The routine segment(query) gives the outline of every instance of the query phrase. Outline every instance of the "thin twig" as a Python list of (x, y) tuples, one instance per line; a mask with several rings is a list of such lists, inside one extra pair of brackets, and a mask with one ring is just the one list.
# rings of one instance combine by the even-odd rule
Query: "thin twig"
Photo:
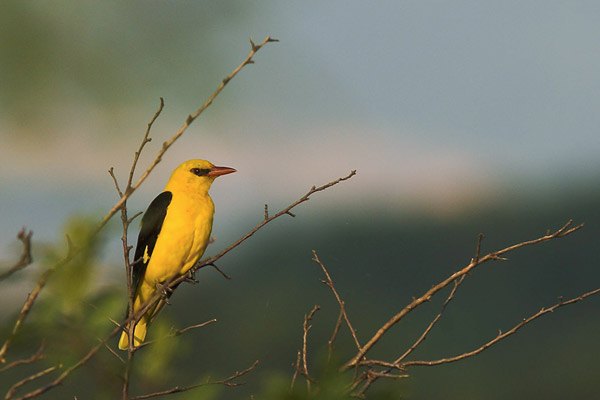
[[(121, 357), (121, 356), (119, 353), (106, 343), (104, 343), (104, 347), (113, 355), (123, 364), (127, 364), (127, 361)], [(101, 341), (103, 340), (99, 339), (97, 340)]]
[(218, 322), (216, 318), (213, 318), (213, 319), (206, 321), (202, 323), (189, 326), (180, 330), (176, 329), (173, 336), (178, 336), (188, 331), (206, 326), (210, 324)]
[(136, 351), (143, 347), (145, 347), (160, 341), (170, 338), (178, 336), (187, 332), (191, 330), (200, 328), (217, 322), (216, 318), (212, 319), (199, 324), (192, 325), (182, 329), (178, 329), (174, 328), (166, 335), (162, 337), (155, 340), (150, 341), (146, 341), (142, 343), (135, 348)]
[(142, 141), (138, 149), (135, 153), (134, 157), (127, 182), (126, 191), (130, 190), (138, 160), (146, 144), (153, 140), (148, 136), (154, 123), (160, 115), (164, 107), (164, 99), (160, 96), (160, 103), (159, 107), (152, 118), (147, 125), (147, 128)]
[(320, 306), (315, 305), (309, 314), (305, 316), (303, 326), (303, 333), (302, 356), (302, 368), (300, 372), (306, 379), (307, 389), (310, 393), (311, 389), (311, 379), (308, 371), (307, 354), (307, 338), (309, 330), (313, 327), (309, 323), (312, 319), (317, 311), (320, 310)]
[(341, 301), (340, 307), (340, 311), (330, 339), (328, 341), (328, 356), (327, 363), (329, 366), (329, 362), (330, 364), (333, 353), (333, 344), (337, 337), (337, 335), (341, 326), (342, 320), (344, 319), (345, 311), (345, 310), (343, 306), (345, 305), (344, 301)]
[(320, 306), (315, 305), (309, 314), (304, 315), (303, 329), (302, 344), (302, 348), (297, 353), (297, 360), (294, 366), (295, 371), (291, 381), (290, 390), (294, 388), (295, 383), (296, 379), (299, 374), (305, 378), (309, 394), (311, 390), (311, 383), (313, 380), (310, 376), (308, 371), (307, 354), (307, 340), (308, 332), (312, 327), (309, 323), (312, 319), (317, 311), (320, 310)]
[(100, 342), (89, 350), (87, 354), (77, 362), (70, 367), (63, 371), (64, 372), (47, 385), (34, 390), (17, 399), (18, 400), (27, 400), (38, 396), (54, 388), (59, 385), (73, 372), (85, 364), (114, 336), (122, 330), (122, 327), (118, 326), (106, 337), (106, 339)]
[(553, 233), (532, 240), (521, 242), (498, 251), (485, 255), (477, 260), (473, 259), (466, 267), (454, 273), (446, 279), (428, 290), (425, 294), (420, 297), (415, 299), (403, 309), (384, 324), (358, 352), (342, 368), (343, 371), (356, 366), (359, 362), (366, 354), (381, 338), (389, 329), (400, 321), (403, 317), (422, 304), (431, 300), (432, 296), (462, 276), (468, 274), (471, 270), (485, 262), (492, 260), (505, 260), (502, 255), (519, 248), (536, 244), (557, 238), (564, 237), (582, 228), (584, 224), (569, 228), (573, 220), (569, 220), (565, 225)]
[(0, 362), (5, 362), (4, 357), (10, 345), (20, 330), (22, 325), (29, 313), (41, 291), (45, 286), (49, 277), (55, 269), (72, 259), (75, 253), (73, 247), (69, 246), (68, 254), (61, 260), (46, 270), (39, 278), (33, 290), (29, 293), (23, 306), (20, 311), (10, 336), (6, 340), (0, 350)]
[(423, 332), (422, 334), (409, 349), (394, 361), (394, 363), (398, 363), (404, 359), (422, 343), (425, 339), (428, 334), (442, 316), (447, 306), (453, 298), (458, 288), (462, 283), (466, 277), (465, 274), (458, 279), (454, 281), (454, 285), (449, 295), (443, 305), (440, 311)]
[(294, 388), (297, 377), (301, 370), (301, 363), (302, 353), (299, 349), (297, 352), (297, 357), (296, 362), (297, 363), (293, 364), (294, 368), (294, 374), (293, 374), (290, 386), (290, 391)]
[[(463, 275), (459, 279), (454, 281), (454, 285), (449, 295), (443, 304), (441, 309), (439, 312), (429, 324), (412, 346), (408, 349), (399, 357), (394, 362), (394, 364), (398, 364), (416, 349), (426, 338), (429, 333), (440, 319), (449, 303), (451, 302), (458, 288), (463, 282), (467, 275)], [(377, 373), (370, 369), (365, 377), (365, 381), (360, 390), (355, 394), (364, 395), (371, 385), (377, 380), (382, 377), (398, 377), (389, 373), (394, 369), (389, 367), (385, 370)], [(401, 377), (406, 377), (409, 375), (398, 375)], [(478, 251), (475, 257), (478, 258)], [(481, 244), (481, 238), (478, 243)]]
[(279, 40), (267, 37), (258, 45), (252, 45), (252, 49), (246, 58), (231, 74), (227, 76), (204, 104), (195, 112), (187, 117), (185, 122), (175, 134), (171, 138), (164, 142), (161, 148), (152, 162), (135, 183), (130, 186), (131, 190), (125, 192), (123, 196), (100, 221), (95, 230), (94, 234), (100, 231), (112, 217), (123, 205), (130, 196), (145, 180), (152, 171), (161, 161), (164, 154), (198, 117), (210, 106), (215, 99), (221, 92), (227, 83), (236, 76), (242, 68), (249, 64), (253, 63), (252, 57), (266, 44), (272, 42), (276, 42)]
[(505, 338), (515, 333), (524, 326), (544, 315), (553, 312), (559, 308), (576, 303), (596, 294), (600, 293), (600, 288), (594, 290), (581, 295), (566, 301), (559, 300), (559, 302), (548, 308), (542, 308), (536, 313), (527, 318), (525, 318), (511, 329), (503, 333), (500, 330), (496, 337), (475, 350), (461, 354), (457, 356), (430, 361), (410, 361), (397, 364), (398, 368), (403, 370), (411, 366), (429, 366), (455, 362), (478, 354)]
[(17, 235), (17, 237), (23, 244), (23, 250), (20, 258), (14, 265), (4, 272), (0, 273), (0, 281), (4, 280), (10, 276), (14, 273), (26, 267), (31, 264), (33, 260), (31, 253), (31, 239), (33, 232), (31, 231), (26, 231), (24, 227)]
[[(314, 186), (303, 196), (282, 210), (262, 221), (241, 238), (215, 256), (201, 261), (191, 269), (194, 271), (206, 266), (213, 265), (218, 260), (252, 236), (265, 225), (274, 220), (284, 215), (289, 215), (290, 211), (302, 203), (308, 201), (313, 194), (320, 192), (349, 179), (356, 175), (356, 170), (353, 170), (346, 176), (333, 181), (319, 187)], [(184, 276), (174, 279), (170, 284), (171, 288), (185, 280)]]
[(12, 362), (0, 369), (0, 373), (4, 372), (17, 366), (22, 365), (33, 363), (39, 360), (44, 358), (45, 342), (43, 342), (37, 352), (30, 357), (31, 358), (17, 360)]
[[(357, 337), (355, 329), (352, 326), (345, 310), (345, 303), (341, 299), (337, 291), (334, 286), (332, 279), (324, 265), (319, 259), (315, 250), (312, 251), (313, 256), (312, 260), (318, 264), (321, 268), (325, 275), (327, 279), (326, 281), (321, 281), (324, 283), (330, 288), (336, 299), (340, 307), (340, 311), (350, 331), (353, 338), (358, 351), (360, 351), (361, 347)], [(332, 336), (332, 340), (334, 340), (336, 336)]]
[(16, 383), (10, 388), (5, 397), (5, 400), (12, 399), (13, 395), (15, 394), (17, 390), (26, 384), (42, 377), (52, 372), (58, 368), (61, 368), (61, 365), (50, 367), (37, 373), (27, 377)]
[(243, 371), (237, 372), (233, 375), (225, 379), (218, 381), (213, 381), (207, 380), (206, 382), (194, 385), (183, 387), (176, 386), (170, 389), (166, 390), (133, 397), (129, 400), (140, 400), (155, 397), (188, 391), (194, 389), (204, 386), (209, 385), (239, 386), (245, 383), (233, 382), (232, 381), (240, 377), (245, 375), (254, 369), (259, 363), (259, 361), (255, 361), (253, 365)]

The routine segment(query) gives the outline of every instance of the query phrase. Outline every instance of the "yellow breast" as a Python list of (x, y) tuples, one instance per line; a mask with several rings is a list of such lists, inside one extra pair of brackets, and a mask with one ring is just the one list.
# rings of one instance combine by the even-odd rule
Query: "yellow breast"
[(207, 246), (212, 228), (214, 205), (208, 194), (202, 196), (178, 193), (173, 193), (173, 197), (169, 207), (143, 280), (148, 284), (153, 285), (157, 282), (162, 282), (186, 272), (199, 260)]

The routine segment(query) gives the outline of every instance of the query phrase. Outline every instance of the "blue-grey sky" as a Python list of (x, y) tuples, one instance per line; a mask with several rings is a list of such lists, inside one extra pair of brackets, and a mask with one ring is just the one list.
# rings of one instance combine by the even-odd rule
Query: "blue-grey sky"
[(37, 2), (2, 5), (0, 80), (2, 85), (0, 120), (0, 196), (1, 250), (23, 224), (43, 237), (52, 238), (65, 217), (74, 212), (104, 212), (117, 198), (106, 170), (113, 165), (123, 179), (136, 146), (162, 95), (167, 107), (155, 126), (154, 141), (142, 161), (148, 163), (162, 141), (169, 137), (249, 51), (249, 36), (260, 42), (267, 34), (282, 40), (261, 50), (255, 64), (242, 71), (170, 152), (131, 204), (141, 210), (163, 187), (171, 169), (188, 158), (202, 158), (238, 168), (239, 172), (216, 183), (213, 192), (217, 207), (217, 226), (260, 213), (265, 202), (281, 205), (298, 197), (314, 184), (322, 184), (357, 169), (357, 177), (308, 206), (317, 208), (328, 205), (354, 210), (377, 205), (394, 213), (411, 208), (442, 215), (468, 209), (475, 203), (497, 202), (518, 192), (533, 192), (578, 181), (598, 182), (600, 143), (600, 3), (591, 1), (564, 2), (554, 1), (420, 1), (194, 2), (56, 2), (50, 4)]

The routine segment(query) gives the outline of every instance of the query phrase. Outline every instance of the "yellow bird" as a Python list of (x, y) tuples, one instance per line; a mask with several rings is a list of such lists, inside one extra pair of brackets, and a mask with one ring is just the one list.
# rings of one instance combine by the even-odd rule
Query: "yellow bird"
[[(207, 247), (212, 229), (214, 210), (214, 204), (208, 193), (210, 187), (216, 177), (235, 172), (233, 168), (216, 166), (206, 160), (191, 160), (185, 162), (174, 170), (163, 192), (156, 197), (149, 206), (142, 219), (132, 269), (132, 285), (135, 290), (133, 313), (140, 309), (160, 288), (160, 284), (170, 279), (184, 274), (197, 263)], [(160, 301), (143, 315), (135, 327), (129, 326), (128, 331), (134, 331), (133, 345), (137, 346), (143, 343), (149, 324), (164, 305), (164, 301)], [(118, 345), (121, 350), (127, 350), (129, 345), (128, 333), (123, 331)]]

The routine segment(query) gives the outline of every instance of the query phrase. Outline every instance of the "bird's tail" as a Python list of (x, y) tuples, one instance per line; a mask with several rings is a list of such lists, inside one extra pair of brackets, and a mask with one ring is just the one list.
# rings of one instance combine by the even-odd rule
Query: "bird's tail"
[[(146, 316), (144, 316), (140, 320), (135, 327), (134, 332), (134, 346), (140, 346), (144, 341), (147, 331), (148, 320)], [(119, 350), (127, 350), (129, 345), (129, 337), (127, 332), (123, 332), (120, 338), (119, 345)]]

